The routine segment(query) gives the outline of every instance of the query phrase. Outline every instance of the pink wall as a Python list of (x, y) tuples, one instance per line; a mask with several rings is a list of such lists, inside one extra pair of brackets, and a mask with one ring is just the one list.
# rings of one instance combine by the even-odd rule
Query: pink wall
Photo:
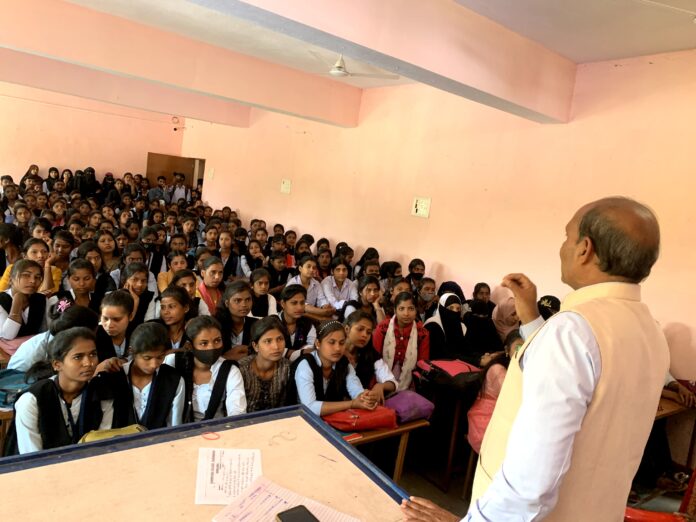
[(0, 168), (0, 174), (11, 174), (17, 182), (31, 163), (39, 165), (41, 176), (46, 176), (49, 166), (76, 169), (92, 165), (100, 178), (107, 170), (119, 175), (127, 171), (145, 173), (148, 152), (177, 155), (181, 153), (182, 133), (172, 131), (171, 116), (156, 113), (126, 108), (114, 105), (7, 83), (0, 82)]
[[(254, 110), (249, 129), (237, 129), (188, 120), (182, 155), (206, 158), (206, 197), (214, 207), (228, 203), (240, 209), (243, 218), (262, 217), (272, 224), (277, 221), (303, 232), (349, 242), (360, 254), (366, 246), (378, 246), (383, 260), (396, 259), (405, 264), (412, 256), (425, 258), (428, 272), (440, 281), (451, 278), (461, 281), (467, 295), (479, 279), (495, 284), (509, 271), (525, 271), (537, 281), (541, 292), (563, 296), (569, 289), (560, 283), (558, 252), (566, 222), (581, 204), (606, 195), (623, 194), (644, 201), (657, 211), (663, 230), (662, 255), (643, 291), (658, 319), (673, 330), (672, 336), (691, 350), (696, 349), (696, 310), (690, 295), (696, 287), (695, 219), (692, 133), (696, 114), (696, 50), (611, 63), (579, 66), (572, 121), (563, 125), (539, 125), (418, 84), (370, 90), (363, 93), (360, 125), (353, 129), (342, 129)], [(429, 220), (409, 216), (413, 196), (432, 197), (432, 210)], [(283, 196), (278, 189), (283, 176), (293, 180), (292, 194)]]

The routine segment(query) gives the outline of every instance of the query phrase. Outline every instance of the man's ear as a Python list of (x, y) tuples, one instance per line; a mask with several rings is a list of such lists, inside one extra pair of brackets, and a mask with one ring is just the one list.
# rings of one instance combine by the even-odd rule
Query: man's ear
[(580, 239), (576, 245), (576, 256), (582, 264), (590, 263), (595, 261), (596, 256), (596, 252), (593, 245), (592, 241), (589, 237), (585, 236)]

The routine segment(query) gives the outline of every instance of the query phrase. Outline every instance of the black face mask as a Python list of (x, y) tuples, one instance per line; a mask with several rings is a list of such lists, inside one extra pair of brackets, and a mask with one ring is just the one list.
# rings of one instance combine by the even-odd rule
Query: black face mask
[(419, 281), (424, 277), (424, 273), (410, 273), (410, 275), (411, 279), (415, 281)]
[(216, 362), (218, 358), (222, 355), (223, 349), (219, 347), (219, 349), (206, 350), (194, 349), (193, 350), (194, 357), (204, 364), (210, 366)]

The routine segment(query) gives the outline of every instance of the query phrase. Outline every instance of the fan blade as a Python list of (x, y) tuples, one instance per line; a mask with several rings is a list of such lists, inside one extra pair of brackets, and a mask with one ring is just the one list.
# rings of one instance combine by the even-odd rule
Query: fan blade
[(333, 67), (334, 63), (332, 60), (328, 61), (319, 53), (313, 50), (309, 49), (308, 48), (308, 53), (312, 55), (318, 63), (321, 63), (324, 67), (328, 68)]
[(355, 77), (362, 77), (369, 78), (384, 79), (395, 80), (400, 79), (400, 76), (392, 74), (378, 74), (356, 73), (348, 73), (348, 76)]

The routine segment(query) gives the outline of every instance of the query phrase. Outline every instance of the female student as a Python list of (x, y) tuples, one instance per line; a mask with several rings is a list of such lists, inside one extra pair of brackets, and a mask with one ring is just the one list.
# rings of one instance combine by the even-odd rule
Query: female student
[[(125, 266), (134, 263), (142, 263), (144, 264), (147, 258), (147, 253), (143, 246), (136, 243), (126, 245), (123, 251), (121, 263), (119, 268), (111, 272), (111, 276), (119, 287), (121, 287), (122, 272)], [(154, 275), (148, 268), (147, 279), (147, 289), (154, 294), (157, 290), (157, 283)]]
[(155, 319), (155, 305), (154, 292), (147, 289), (148, 274), (151, 273), (144, 263), (134, 262), (126, 266), (121, 275), (121, 288), (128, 291), (131, 295), (134, 301), (134, 307), (135, 311), (131, 320), (131, 327), (134, 328), (144, 322)]
[(368, 247), (360, 258), (355, 265), (354, 270), (354, 278), (358, 278), (361, 274), (365, 262), (369, 260), (375, 260), (379, 265), (379, 253), (376, 249), (372, 247)]
[(220, 325), (217, 320), (209, 316), (201, 316), (191, 320), (187, 325), (186, 334), (191, 340), (192, 349), (177, 352), (175, 356), (175, 365), (184, 377), (186, 397), (184, 416), (184, 422), (190, 422), (237, 415), (246, 413), (247, 407), (242, 376), (235, 362), (221, 357), (223, 352), (223, 338)]
[(184, 269), (175, 273), (170, 284), (171, 287), (180, 287), (185, 289), (191, 300), (191, 305), (187, 316), (187, 320), (200, 315), (210, 315), (210, 313), (207, 305), (197, 293), (197, 279), (195, 274), (192, 270)]
[(142, 324), (135, 328), (131, 337), (129, 353), (131, 358), (121, 369), (125, 378), (125, 385), (119, 391), (123, 394), (121, 398), (129, 414), (129, 424), (138, 423), (150, 429), (155, 429), (182, 424), (185, 401), (185, 387), (184, 380), (176, 369), (162, 363), (169, 348), (169, 341), (166, 329), (163, 325), (153, 322)]
[(76, 304), (82, 306), (89, 308), (95, 311), (99, 311), (102, 296), (96, 296), (94, 291), (95, 285), (95, 275), (94, 266), (89, 261), (79, 258), (71, 262), (68, 271), (68, 290), (61, 290), (48, 300), (47, 305), (49, 309), (54, 313), (59, 313)]
[(412, 372), (418, 360), (429, 359), (429, 333), (423, 326), (416, 322), (416, 304), (413, 295), (409, 292), (402, 292), (395, 297), (395, 315), (390, 319), (386, 319), (379, 324), (373, 333), (373, 344), (376, 350), (381, 353), (385, 362), (398, 381), (397, 391), (409, 389), (412, 379)]
[(323, 279), (321, 283), (322, 289), (329, 304), (336, 310), (341, 311), (347, 303), (352, 300), (357, 300), (358, 296), (354, 289), (352, 282), (348, 278), (349, 271), (347, 262), (342, 257), (334, 257), (330, 263), (330, 269), (331, 275)]
[(467, 414), (469, 426), (467, 435), (467, 439), (472, 448), (476, 453), (480, 453), (481, 443), (502, 387), (510, 361), (510, 354), (522, 345), (523, 341), (518, 330), (512, 330), (505, 339), (504, 351), (492, 354), (486, 354), (481, 374), (482, 386), (477, 399)]
[(96, 243), (92, 241), (84, 241), (77, 249), (77, 258), (89, 261), (94, 267), (95, 274), (94, 297), (97, 305), (94, 309), (98, 311), (100, 301), (106, 293), (116, 290), (116, 285), (110, 275), (109, 271), (105, 269), (101, 252)]
[(453, 293), (445, 293), (440, 297), (437, 312), (425, 322), (424, 326), (429, 333), (430, 349), (430, 359), (455, 359), (463, 357), (465, 350), (465, 341), (466, 327), (462, 322), (461, 316), (462, 304), (458, 296)]
[(313, 276), (316, 269), (316, 261), (314, 257), (308, 255), (299, 259), (298, 264), (299, 275), (289, 279), (287, 285), (298, 284), (304, 287), (307, 291), (307, 295), (305, 305), (305, 312), (308, 317), (317, 320), (323, 320), (332, 316), (337, 310), (329, 304), (321, 285)]
[(68, 268), (70, 260), (70, 254), (75, 246), (75, 239), (71, 233), (65, 230), (59, 230), (54, 234), (52, 243), (53, 257), (51, 264), (61, 270), (64, 278)]
[(251, 341), (254, 349), (252, 354), (239, 361), (239, 368), (243, 378), (247, 403), (247, 412), (262, 411), (287, 405), (287, 395), (290, 376), (290, 362), (284, 357), (285, 347), (285, 331), (277, 316), (269, 316), (259, 320), (254, 324), (251, 334)]
[[(30, 238), (24, 243), (22, 251), (23, 258), (35, 261), (43, 268), (43, 280), (39, 292), (45, 295), (51, 295), (59, 290), (61, 281), (62, 271), (51, 264), (52, 259), (50, 253), (50, 249), (44, 240), (35, 238)], [(0, 280), (0, 291), (4, 291), (10, 287), (12, 264), (9, 264)]]
[(316, 338), (316, 330), (310, 319), (305, 316), (305, 307), (306, 289), (301, 285), (287, 285), (283, 290), (280, 296), (280, 302), (282, 310), (279, 314), (279, 318), (286, 331), (286, 351), (285, 356), (292, 361), (296, 360), (305, 351), (313, 351)]
[(330, 250), (323, 247), (318, 249), (318, 251), (316, 259), (317, 263), (317, 267), (315, 273), (315, 277), (320, 283), (327, 277), (329, 277), (332, 271), (331, 268), (332, 255)]
[(492, 320), (501, 339), (502, 342), (511, 331), (518, 329), (520, 323), (516, 310), (514, 297), (511, 296), (502, 300), (494, 309), (492, 315)]
[(232, 232), (228, 230), (221, 230), (218, 237), (219, 251), (220, 258), (224, 266), (223, 273), (223, 281), (232, 281), (238, 272), (239, 256), (233, 249), (234, 241)]
[(38, 292), (43, 280), (43, 269), (37, 262), (26, 259), (21, 259), (14, 263), (11, 274), (11, 287), (4, 292), (0, 293), (0, 338), (7, 340), (12, 340), (18, 337), (32, 336), (47, 330), (46, 312), (46, 296)]
[(15, 414), (16, 452), (22, 454), (74, 444), (86, 433), (92, 430), (113, 428), (113, 418), (113, 400), (101, 400), (100, 391), (102, 379), (94, 377), (97, 364), (97, 353), (94, 333), (85, 327), (75, 327), (61, 332), (49, 343), (48, 359), (36, 364), (29, 373), (50, 371), (54, 376), (38, 380), (21, 395), (15, 404)]
[(357, 311), (350, 314), (344, 323), (347, 336), (346, 343), (346, 356), (353, 367), (364, 388), (369, 389), (380, 405), (384, 403), (385, 397), (396, 390), (398, 383), (379, 353), (372, 346), (372, 334), (375, 324), (374, 320), (371, 314), (361, 311)]
[(260, 268), (255, 270), (251, 273), (250, 282), (253, 291), (252, 298), (251, 316), (259, 318), (277, 314), (277, 305), (275, 297), (269, 293), (270, 279), (270, 274), (265, 268)]
[(386, 318), (385, 310), (381, 305), (380, 300), (381, 292), (378, 279), (373, 276), (362, 276), (358, 283), (358, 298), (347, 302), (343, 312), (345, 318), (357, 310), (367, 313), (371, 315), (376, 325)]
[(383, 303), (386, 317), (392, 317), (394, 314), (396, 296), (403, 292), (412, 293), (410, 284), (403, 278), (398, 278), (393, 283), (393, 285), (385, 295), (384, 294)]
[(333, 320), (322, 323), (319, 329), (315, 343), (316, 351), (302, 355), (295, 369), (294, 376), (299, 402), (309, 408), (314, 414), (321, 416), (346, 410), (352, 408), (372, 410), (379, 404), (376, 398), (371, 392), (364, 390), (352, 366), (345, 356), (346, 333), (342, 323)]
[(170, 284), (176, 272), (180, 270), (188, 269), (188, 260), (185, 252), (181, 250), (172, 250), (167, 256), (167, 263), (169, 267), (169, 271), (160, 272), (157, 276), (157, 285), (160, 293), (164, 291)]
[(487, 305), (487, 302), (479, 299), (474, 299), (471, 303), (471, 310), (464, 315), (463, 320), (466, 330), (464, 341), (464, 352), (461, 358), (468, 363), (479, 366), (482, 355), (487, 352), (492, 353), (500, 350), (503, 345), (491, 318), (488, 314), (490, 309)]
[(490, 286), (484, 282), (480, 282), (475, 285), (473, 293), (473, 299), (468, 302), (471, 309), (475, 300), (477, 301), (485, 303), (486, 314), (487, 314), (489, 318), (491, 317), (496, 304), (490, 300), (491, 291)]
[(120, 368), (119, 361), (125, 360), (128, 355), (128, 344), (130, 320), (134, 312), (135, 304), (132, 296), (127, 290), (117, 290), (103, 297), (101, 307), (100, 324), (96, 332), (98, 355), (100, 366), (99, 371), (105, 370), (110, 371)]
[(209, 311), (209, 315), (214, 315), (221, 301), (223, 293), (220, 288), (223, 283), (223, 265), (221, 260), (216, 257), (208, 257), (203, 263), (201, 270), (201, 276), (202, 280), (197, 288), (202, 300), (207, 306)]
[(189, 341), (185, 334), (185, 325), (191, 305), (191, 300), (188, 293), (184, 288), (176, 286), (169, 286), (161, 295), (157, 303), (159, 320), (155, 320), (166, 327), (169, 341), (168, 349), (175, 350), (184, 348)]
[(225, 358), (237, 361), (248, 354), (251, 340), (251, 329), (257, 318), (249, 316), (252, 303), (252, 289), (246, 281), (238, 280), (229, 284), (217, 309), (215, 315), (222, 327)]
[(239, 269), (237, 272), (238, 277), (244, 277), (249, 278), (253, 270), (263, 267), (263, 264), (265, 259), (260, 242), (254, 239), (254, 240), (249, 241), (246, 252), (240, 256), (239, 265)]

